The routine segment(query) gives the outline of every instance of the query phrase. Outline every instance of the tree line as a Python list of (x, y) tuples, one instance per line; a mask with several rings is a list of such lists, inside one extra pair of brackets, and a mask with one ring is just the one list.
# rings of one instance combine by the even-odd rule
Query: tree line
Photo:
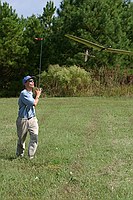
[[(111, 69), (119, 66), (122, 69), (128, 69), (132, 74), (133, 62), (133, 57), (126, 55), (118, 55), (99, 51), (89, 48), (88, 50), (90, 55), (95, 55), (89, 57), (86, 63), (84, 57), (86, 50), (86, 46), (80, 44), (70, 40), (64, 36), (67, 34), (71, 34), (103, 45), (109, 47), (109, 46), (120, 49), (133, 50), (133, 2), (129, 0), (63, 0), (57, 10), (53, 1), (49, 1), (43, 9), (42, 14), (37, 16), (33, 15), (29, 17), (25, 18), (23, 16), (19, 17), (15, 10), (7, 3), (3, 3), (0, 1), (0, 76), (0, 96), (17, 96), (22, 87), (22, 77), (29, 74), (38, 77), (40, 61), (40, 53), (41, 41), (42, 43), (42, 51), (41, 68), (42, 72), (47, 71), (50, 65), (69, 66), (75, 65), (84, 69), (87, 71), (93, 70), (98, 71), (104, 67)], [(35, 38), (43, 38), (43, 41), (39, 40), (35, 40)]]

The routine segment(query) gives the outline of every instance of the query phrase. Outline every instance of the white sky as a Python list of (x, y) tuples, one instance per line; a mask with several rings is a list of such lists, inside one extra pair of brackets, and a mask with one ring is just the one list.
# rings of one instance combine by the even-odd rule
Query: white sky
[[(26, 17), (30, 17), (33, 13), (34, 14), (37, 16), (43, 13), (43, 9), (48, 1), (51, 1), (49, 0), (1, 0), (2, 4), (3, 2), (7, 2), (11, 7), (12, 5), (13, 10), (16, 10), (16, 12), (20, 18), (21, 16), (22, 14), (26, 19)], [(51, 0), (53, 1), (55, 6), (57, 7), (55, 8), (59, 8), (60, 6), (60, 2), (61, 4), (62, 0)]]
[[(12, 9), (15, 10), (19, 17), (21, 17), (22, 14), (25, 18), (27, 17), (29, 17), (33, 14), (35, 14), (37, 17), (38, 15), (43, 13), (43, 8), (44, 8), (46, 4), (49, 0), (1, 0), (2, 4), (3, 2), (7, 2), (11, 7), (12, 5)], [(57, 7), (55, 8), (59, 8), (60, 4), (60, 2), (63, 0), (51, 0), (53, 1), (55, 6)]]

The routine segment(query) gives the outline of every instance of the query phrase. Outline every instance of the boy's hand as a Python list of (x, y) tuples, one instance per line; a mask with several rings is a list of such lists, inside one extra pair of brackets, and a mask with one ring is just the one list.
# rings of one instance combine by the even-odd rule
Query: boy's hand
[(35, 91), (36, 98), (37, 96), (39, 98), (41, 94), (42, 90), (42, 88), (37, 88)]

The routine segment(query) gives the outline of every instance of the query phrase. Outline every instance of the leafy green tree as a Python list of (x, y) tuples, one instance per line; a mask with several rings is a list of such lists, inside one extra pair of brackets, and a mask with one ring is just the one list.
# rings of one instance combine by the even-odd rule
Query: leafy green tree
[[(129, 41), (129, 49), (133, 51), (133, 1), (129, 0), (128, 0), (124, 2), (123, 5), (123, 12), (121, 14), (121, 20), (122, 18), (121, 22), (123, 31), (125, 32), (127, 37)], [(133, 67), (133, 57), (128, 57), (126, 60), (127, 63), (129, 63), (129, 65), (132, 69)]]
[[(55, 10), (54, 6), (52, 2), (47, 3), (46, 8), (44, 8), (44, 12), (42, 17), (37, 17), (34, 15), (25, 19), (23, 17), (19, 18), (13, 9), (6, 3), (2, 4), (0, 0), (0, 60), (1, 80), (0, 85), (2, 89), (0, 95), (3, 95), (13, 96), (17, 94), (17, 88), (19, 91), (22, 84), (22, 76), (29, 74), (34, 75), (38, 75), (40, 62), (40, 41), (35, 40), (35, 38), (39, 38), (41, 37), (45, 38), (45, 44), (48, 40), (48, 36), (50, 32), (50, 26), (52, 26), (52, 21), (50, 23), (50, 18), (52, 20)], [(45, 62), (44, 54), (42, 58)], [(47, 55), (48, 58), (48, 52)], [(3, 93), (4, 90), (4, 94)]]
[(43, 8), (43, 12), (42, 15), (39, 16), (39, 19), (41, 23), (43, 30), (43, 37), (44, 37), (42, 56), (42, 65), (43, 63), (42, 69), (45, 70), (43, 69), (47, 70), (48, 67), (51, 62), (52, 58), (54, 57), (54, 53), (55, 53), (52, 45), (51, 44), (52, 40), (51, 42), (51, 35), (54, 34), (53, 31), (53, 26), (56, 18), (55, 16), (56, 6), (55, 8), (54, 3), (53, 1), (49, 1), (48, 3), (47, 1), (46, 7)]
[[(28, 51), (27, 47), (24, 45), (23, 40), (23, 26), (22, 19), (19, 19), (17, 15), (7, 3), (1, 3), (1, 0), (0, 2), (0, 72), (1, 70), (0, 77), (1, 82), (0, 80), (1, 94), (3, 90), (6, 91), (7, 95), (12, 95), (10, 94), (15, 95), (17, 86), (16, 81), (19, 80), (21, 73), (23, 70), (24, 66), (25, 56), (27, 55)], [(11, 94), (10, 93), (9, 91), (11, 91)]]
[(23, 76), (29, 74), (38, 76), (40, 60), (40, 48), (41, 42), (34, 38), (43, 38), (42, 65), (42, 71), (46, 70), (50, 64), (54, 65), (55, 64), (71, 66), (75, 64), (76, 65), (88, 69), (93, 68), (97, 68), (105, 66), (110, 67), (117, 65), (133, 68), (132, 64), (133, 62), (133, 58), (129, 56), (119, 55), (97, 51), (89, 48), (89, 53), (96, 56), (94, 57), (88, 57), (88, 61), (84, 63), (84, 54), (86, 50), (86, 46), (73, 41), (65, 37), (65, 34), (70, 34), (107, 46), (111, 46), (114, 48), (133, 50), (133, 2), (129, 0), (63, 0), (60, 5), (60, 7), (57, 11), (57, 15), (55, 15), (56, 8), (54, 5), (53, 1), (49, 1), (43, 9), (43, 14), (37, 17), (34, 15), (25, 19), (23, 17), (19, 18), (15, 11), (6, 3), (0, 3), (0, 71), (1, 69), (0, 78), (0, 83), (1, 91), (0, 96), (2, 96), (4, 90), (7, 96), (13, 96), (17, 95), (17, 91), (20, 90), (21, 80)]
[(24, 36), (24, 43), (28, 49), (29, 52), (27, 56), (26, 57), (26, 66), (27, 66), (25, 70), (25, 75), (28, 74), (34, 75), (34, 76), (38, 75), (39, 62), (40, 58), (40, 40), (36, 40), (36, 38), (42, 38), (43, 36), (43, 30), (39, 19), (34, 15), (30, 16), (32, 17), (29, 17), (25, 20), (23, 36)]
[[(84, 59), (80, 60), (80, 53), (85, 53), (86, 47), (82, 45), (72, 41), (70, 41), (63, 36), (67, 33), (101, 44), (106, 46), (105, 47), (111, 46), (114, 48), (125, 49), (129, 49), (130, 42), (127, 36), (127, 33), (123, 30), (122, 23), (122, 19), (121, 17), (124, 10), (123, 5), (123, 1), (119, 0), (112, 0), (114, 1), (106, 0), (64, 0), (61, 4), (60, 9), (57, 10), (58, 16), (53, 27), (53, 35), (51, 38), (51, 44), (55, 52), (56, 57), (54, 60), (54, 62), (60, 64), (60, 65), (67, 64), (71, 65), (74, 64), (78, 65), (79, 61), (83, 67), (95, 67), (119, 65), (123, 65), (125, 56), (100, 52), (90, 49), (89, 50), (90, 53), (95, 55), (95, 58), (91, 57), (89, 58), (87, 63), (84, 63)], [(51, 60), (53, 65), (53, 58)]]
[(42, 23), (43, 28), (45, 32), (45, 36), (49, 35), (50, 34), (52, 30), (51, 28), (53, 25), (53, 21), (55, 18), (54, 13), (55, 15), (56, 7), (55, 8), (54, 3), (53, 1), (49, 1), (48, 3), (47, 1), (46, 7), (43, 8), (43, 12), (41, 16), (39, 17)]

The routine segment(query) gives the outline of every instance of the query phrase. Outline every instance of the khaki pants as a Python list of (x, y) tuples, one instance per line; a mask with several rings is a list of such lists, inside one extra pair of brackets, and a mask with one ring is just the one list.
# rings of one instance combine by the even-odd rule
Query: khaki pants
[(34, 117), (28, 120), (26, 119), (20, 118), (18, 117), (16, 121), (17, 131), (18, 138), (16, 154), (18, 156), (24, 157), (25, 143), (26, 138), (28, 131), (30, 135), (30, 140), (28, 148), (28, 155), (29, 157), (33, 157), (36, 151), (38, 143), (38, 132), (39, 128), (38, 125), (38, 121), (36, 117)]

